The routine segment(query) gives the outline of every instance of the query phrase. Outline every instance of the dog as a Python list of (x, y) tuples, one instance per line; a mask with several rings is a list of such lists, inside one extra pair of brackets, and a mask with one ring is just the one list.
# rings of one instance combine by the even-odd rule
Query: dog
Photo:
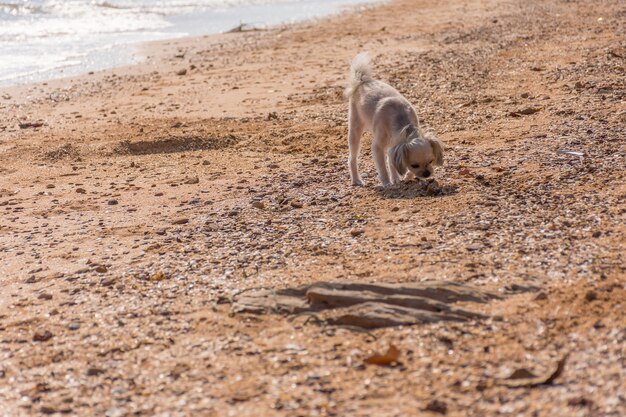
[(358, 159), (361, 137), (365, 130), (373, 132), (372, 153), (379, 179), (383, 187), (400, 182), (402, 178), (409, 179), (419, 178), (424, 179), (430, 177), (434, 171), (433, 165), (443, 165), (443, 145), (430, 130), (421, 129), (415, 110), (408, 100), (393, 87), (382, 81), (373, 78), (373, 71), (369, 54), (365, 52), (357, 55), (352, 61), (348, 85), (345, 91), (345, 96), (349, 100), (348, 129), (349, 153), (349, 168), (352, 184), (358, 186), (365, 185), (358, 171)]

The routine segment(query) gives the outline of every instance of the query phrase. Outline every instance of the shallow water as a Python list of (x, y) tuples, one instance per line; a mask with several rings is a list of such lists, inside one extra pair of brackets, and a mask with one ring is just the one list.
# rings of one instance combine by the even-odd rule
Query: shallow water
[(195, 35), (225, 32), (243, 23), (262, 26), (290, 23), (336, 13), (350, 6), (374, 2), (370, 0), (19, 0), (0, 0), (0, 85), (30, 82), (79, 74), (89, 71), (113, 67), (138, 61), (136, 43)]

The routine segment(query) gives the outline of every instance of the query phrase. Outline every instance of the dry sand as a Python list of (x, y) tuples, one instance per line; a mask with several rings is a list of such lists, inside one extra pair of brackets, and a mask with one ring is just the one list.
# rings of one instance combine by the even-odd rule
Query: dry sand
[[(384, 416), (439, 415), (626, 416), (626, 295), (624, 278), (626, 129), (626, 4), (617, 0), (593, 1), (397, 0), (389, 4), (294, 27), (178, 40), (147, 46), (148, 60), (139, 65), (0, 91), (0, 416), (55, 414), (114, 416)], [(361, 332), (349, 327), (323, 326), (296, 316), (230, 314), (230, 300), (238, 291), (259, 287), (277, 289), (316, 282), (346, 279), (367, 282), (454, 281), (497, 292), (504, 298), (477, 307), (489, 319), (390, 328)], [(350, 59), (361, 50), (372, 51), (379, 76), (393, 84), (415, 104), (422, 119), (438, 133), (447, 147), (445, 166), (436, 171), (437, 186), (409, 183), (382, 190), (377, 186), (367, 138), (362, 161), (367, 187), (351, 188), (346, 165), (346, 104), (341, 97)], [(512, 388), (502, 379), (521, 369), (545, 376), (568, 354), (562, 373), (547, 384)], [(400, 364), (387, 367), (363, 364), (373, 352), (383, 353), (391, 345), (398, 347)]]

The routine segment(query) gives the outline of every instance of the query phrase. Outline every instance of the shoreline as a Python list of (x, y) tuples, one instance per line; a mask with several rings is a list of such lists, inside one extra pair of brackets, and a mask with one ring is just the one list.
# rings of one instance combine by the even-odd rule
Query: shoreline
[[(191, 14), (170, 16), (168, 21), (171, 25), (152, 35), (161, 39), (129, 41), (121, 43), (103, 43), (98, 50), (79, 51), (80, 58), (76, 58), (79, 62), (72, 64), (54, 66), (44, 70), (33, 70), (26, 75), (13, 76), (0, 81), (0, 88), (48, 82), (57, 79), (65, 79), (82, 76), (86, 74), (140, 64), (143, 58), (141, 52), (146, 44), (159, 43), (181, 39), (220, 35), (243, 29), (268, 30), (332, 17), (344, 13), (356, 12), (359, 8), (376, 6), (385, 2), (379, 0), (308, 0), (311, 4), (271, 3), (203, 10)], [(109, 34), (114, 40), (116, 36), (129, 35), (121, 32)], [(136, 37), (147, 37), (149, 33), (138, 32)], [(255, 18), (262, 21), (251, 21)], [(184, 29), (186, 34), (179, 33)]]

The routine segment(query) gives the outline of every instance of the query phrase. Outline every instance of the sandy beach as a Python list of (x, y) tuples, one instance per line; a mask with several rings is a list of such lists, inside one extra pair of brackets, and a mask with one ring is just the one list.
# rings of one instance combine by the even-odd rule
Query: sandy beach
[[(626, 416), (625, 220), (626, 208), (626, 5), (621, 1), (397, 0), (316, 21), (290, 26), (146, 43), (144, 63), (36, 84), (0, 87), (0, 416), (70, 415), (125, 416)], [(330, 281), (370, 283), (412, 283), (432, 280), (450, 281), (499, 295), (483, 303), (458, 302), (482, 318), (366, 330), (307, 319), (304, 315), (239, 312), (232, 305), (244, 291), (277, 290)], [(435, 171), (435, 182), (408, 182), (385, 189), (379, 188), (366, 135), (360, 161), (367, 186), (351, 187), (347, 166), (347, 104), (343, 96), (350, 60), (364, 49), (371, 52), (378, 76), (396, 87), (414, 104), (422, 121), (439, 135), (446, 149), (444, 166)], [(393, 346), (400, 352), (390, 367), (366, 364), (364, 360)]]

